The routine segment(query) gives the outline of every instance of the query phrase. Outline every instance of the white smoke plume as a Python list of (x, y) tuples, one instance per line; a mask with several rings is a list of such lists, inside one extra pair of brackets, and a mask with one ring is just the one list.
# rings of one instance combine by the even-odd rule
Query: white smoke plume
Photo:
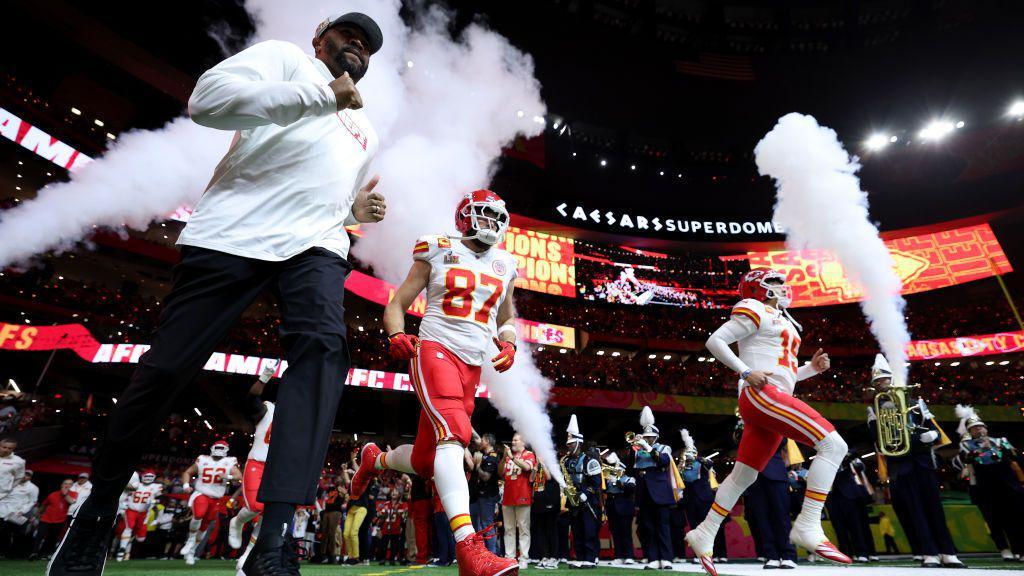
[(505, 373), (499, 374), (487, 365), (481, 380), (488, 386), (491, 401), (502, 416), (509, 420), (515, 430), (523, 436), (524, 441), (530, 445), (544, 467), (560, 485), (564, 486), (565, 482), (560, 469), (552, 437), (552, 424), (549, 417), (543, 409), (547, 402), (552, 382), (541, 374), (534, 362), (528, 346), (522, 346), (523, 353), (517, 354), (514, 365)]
[[(251, 43), (271, 39), (290, 41), (312, 54), (311, 42), (317, 24), (330, 15), (356, 10), (372, 16), (384, 34), (383, 48), (372, 57), (368, 73), (358, 84), (366, 111), (381, 138), (381, 148), (370, 171), (382, 175), (378, 190), (388, 198), (388, 215), (383, 223), (363, 227), (366, 233), (353, 250), (354, 255), (372, 266), (378, 276), (398, 283), (411, 264), (411, 249), (418, 235), (452, 231), (455, 205), (464, 193), (487, 186), (502, 148), (518, 135), (535, 136), (544, 128), (533, 119), (546, 113), (530, 57), (511, 46), (505, 38), (479, 24), (470, 24), (454, 42), (448, 31), (449, 15), (425, 2), (415, 9), (419, 16), (411, 30), (401, 21), (399, 0), (353, 0), (338, 2), (323, 0), (248, 0), (245, 5), (257, 26)], [(121, 134), (107, 153), (74, 173), (70, 182), (46, 186), (35, 199), (3, 213), (0, 223), (0, 267), (22, 261), (53, 248), (65, 249), (86, 238), (95, 226), (144, 229), (184, 204), (193, 206), (202, 194), (218, 161), (227, 149), (233, 133), (203, 128), (183, 116), (154, 131), (135, 130)], [(534, 365), (528, 353), (522, 353), (510, 373), (488, 377), (496, 407), (532, 445), (549, 469), (558, 474), (549, 420), (543, 408), (551, 384)]]
[(903, 314), (905, 302), (900, 294), (901, 282), (894, 269), (894, 263), (875, 226), (869, 219), (867, 195), (861, 189), (856, 173), (860, 166), (856, 158), (848, 155), (832, 129), (819, 125), (813, 116), (791, 113), (782, 117), (775, 126), (755, 147), (756, 163), (761, 174), (770, 176), (776, 181), (777, 191), (774, 220), (786, 229), (788, 247), (795, 250), (812, 249), (828, 250), (836, 255), (850, 280), (864, 292), (861, 307), (884, 354), (892, 366), (894, 380), (906, 383), (907, 367), (905, 344), (910, 340)]

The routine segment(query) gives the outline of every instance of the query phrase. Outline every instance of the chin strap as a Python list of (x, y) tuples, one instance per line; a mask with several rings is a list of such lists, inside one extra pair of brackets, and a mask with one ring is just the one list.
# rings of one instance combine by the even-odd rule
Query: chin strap
[(790, 314), (786, 308), (782, 308), (781, 310), (788, 320), (793, 324), (797, 331), (802, 333), (803, 329), (802, 325), (795, 320)]

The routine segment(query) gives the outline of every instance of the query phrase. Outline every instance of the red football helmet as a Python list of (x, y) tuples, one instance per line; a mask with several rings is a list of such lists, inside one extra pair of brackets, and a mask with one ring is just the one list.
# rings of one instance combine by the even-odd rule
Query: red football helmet
[(458, 204), (455, 217), (457, 229), (465, 239), (475, 239), (487, 245), (497, 244), (504, 236), (509, 220), (509, 216), (503, 200), (492, 191), (481, 189), (466, 195)]
[(229, 451), (229, 447), (228, 443), (224, 440), (218, 440), (212, 444), (211, 449), (210, 455), (216, 458), (226, 457)]
[(785, 284), (785, 275), (778, 271), (767, 268), (756, 268), (748, 272), (741, 281), (738, 288), (741, 299), (749, 298), (764, 302), (775, 298), (778, 308), (787, 308), (792, 300), (792, 288)]
[(148, 470), (144, 470), (140, 476), (140, 479), (143, 484), (150, 484), (155, 481), (156, 477), (156, 472), (150, 469), (146, 469)]

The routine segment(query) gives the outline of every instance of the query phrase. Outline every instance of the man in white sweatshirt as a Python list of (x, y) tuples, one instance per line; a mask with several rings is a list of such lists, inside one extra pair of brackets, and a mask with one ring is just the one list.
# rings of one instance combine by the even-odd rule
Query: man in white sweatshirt
[(149, 442), (168, 414), (177, 396), (188, 387), (230, 328), (263, 290), (272, 289), (282, 310), (281, 336), (289, 367), (283, 377), (275, 414), (274, 435), (258, 497), (265, 505), (262, 531), (241, 572), (248, 576), (299, 574), (289, 530), (296, 505), (312, 505), (349, 364), (343, 305), (344, 281), (351, 268), (347, 259), (350, 242), (344, 225), (382, 221), (386, 211), (384, 197), (373, 191), (379, 177), (367, 178), (368, 167), (378, 148), (378, 137), (362, 109), (362, 98), (355, 85), (367, 71), (371, 55), (380, 49), (384, 38), (377, 24), (364, 14), (350, 13), (327, 19), (317, 27), (312, 37), (313, 56), (294, 44), (274, 40), (258, 43), (214, 66), (200, 77), (187, 107), (192, 120), (206, 127), (234, 131), (234, 139), (178, 240), (182, 252), (150, 351), (143, 355), (127, 389), (120, 396), (93, 466), (93, 489), (47, 568), (48, 576), (99, 576), (102, 572), (119, 497)]

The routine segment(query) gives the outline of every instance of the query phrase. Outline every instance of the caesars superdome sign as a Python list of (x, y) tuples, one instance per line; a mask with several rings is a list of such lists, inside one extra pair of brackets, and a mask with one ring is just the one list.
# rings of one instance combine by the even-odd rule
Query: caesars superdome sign
[(703, 217), (699, 219), (676, 215), (661, 214), (641, 209), (633, 211), (609, 210), (596, 206), (562, 202), (553, 208), (558, 221), (582, 227), (618, 234), (641, 236), (645, 235), (692, 240), (756, 240), (763, 241), (779, 239), (784, 231), (779, 225), (769, 220), (756, 221), (748, 220), (708, 220)]

